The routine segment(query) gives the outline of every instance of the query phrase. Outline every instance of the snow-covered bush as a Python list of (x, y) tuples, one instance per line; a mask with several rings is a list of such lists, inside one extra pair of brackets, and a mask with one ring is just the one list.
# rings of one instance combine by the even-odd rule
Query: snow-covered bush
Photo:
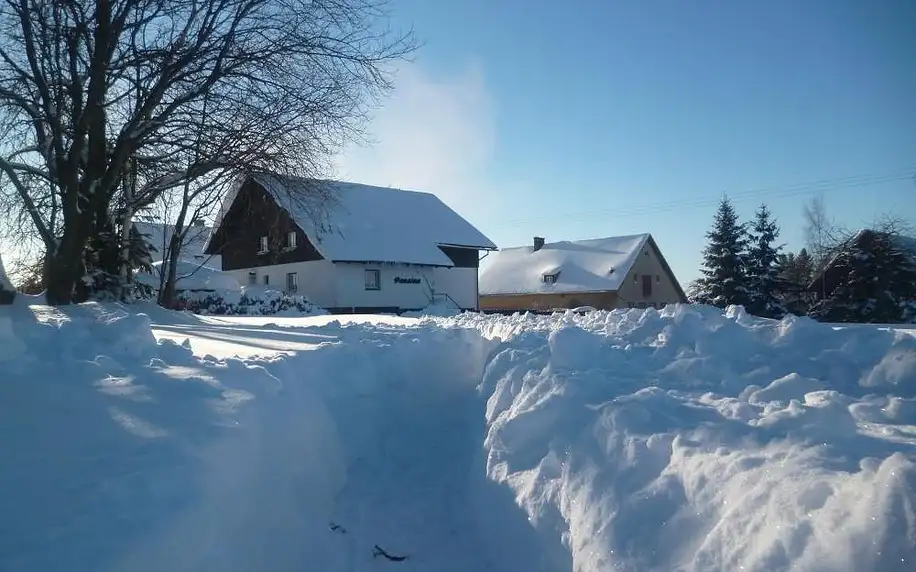
[(289, 295), (277, 290), (258, 288), (244, 288), (241, 293), (230, 291), (198, 292), (185, 291), (179, 294), (179, 308), (196, 314), (219, 315), (247, 315), (306, 314), (313, 315), (326, 313), (323, 309), (310, 302), (305, 296)]

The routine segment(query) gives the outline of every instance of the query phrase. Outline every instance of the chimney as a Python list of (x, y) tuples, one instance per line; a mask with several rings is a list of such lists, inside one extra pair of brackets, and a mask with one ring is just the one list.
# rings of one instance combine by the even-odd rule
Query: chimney
[(542, 237), (535, 236), (533, 239), (533, 251), (537, 251), (544, 247), (545, 241), (546, 240)]

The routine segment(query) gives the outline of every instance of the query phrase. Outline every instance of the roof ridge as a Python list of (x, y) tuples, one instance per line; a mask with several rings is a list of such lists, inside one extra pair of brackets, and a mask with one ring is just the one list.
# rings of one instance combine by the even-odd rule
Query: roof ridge
[[(594, 241), (609, 240), (616, 239), (618, 240), (639, 238), (652, 236), (650, 232), (632, 234), (598, 237), (583, 239), (563, 240), (551, 242), (545, 242), (543, 247), (560, 244), (576, 244)], [(526, 245), (519, 245), (500, 248), (501, 251), (521, 249), (530, 249), (532, 245), (528, 244)]]
[(441, 201), (441, 197), (430, 191), (424, 191), (394, 186), (386, 186), (375, 184), (340, 179), (312, 177), (306, 177), (273, 173), (260, 173), (252, 175), (253, 177), (266, 176), (297, 182), (306, 182), (323, 183), (337, 185), (344, 185), (358, 187), (364, 187), (376, 190), (393, 191), (409, 193), (413, 193), (432, 196)]

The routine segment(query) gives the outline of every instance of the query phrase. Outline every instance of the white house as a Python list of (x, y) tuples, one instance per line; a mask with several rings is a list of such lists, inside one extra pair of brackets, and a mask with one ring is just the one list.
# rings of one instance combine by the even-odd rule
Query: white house
[[(219, 269), (221, 265), (221, 257), (217, 255), (210, 255), (204, 254), (204, 248), (213, 229), (206, 226), (200, 221), (191, 226), (188, 230), (181, 251), (180, 258), (184, 261)], [(148, 244), (154, 248), (151, 254), (152, 262), (160, 262), (163, 258), (163, 253), (167, 250), (174, 231), (174, 225), (165, 223), (138, 221), (134, 221), (133, 225), (140, 234), (144, 236)]]
[(233, 274), (242, 284), (272, 285), (289, 293), (299, 293), (331, 312), (399, 312), (423, 309), (434, 301), (448, 300), (463, 309), (478, 309), (478, 272), (480, 251), (496, 250), (495, 244), (433, 194), (342, 182), (297, 178), (263, 174), (245, 177), (226, 198), (204, 250), (205, 255), (221, 254), (223, 271)]
[(7, 276), (3, 263), (2, 256), (0, 256), (0, 305), (7, 305), (12, 303), (15, 298), (16, 290)]

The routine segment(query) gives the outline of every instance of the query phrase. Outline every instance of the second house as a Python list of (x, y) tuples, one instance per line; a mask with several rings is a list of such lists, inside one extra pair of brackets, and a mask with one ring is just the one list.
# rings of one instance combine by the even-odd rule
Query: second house
[(334, 313), (362, 312), (371, 313), (419, 310), (436, 301), (468, 310), (478, 309), (478, 268), (481, 251), (496, 250), (495, 244), (433, 194), (333, 181), (322, 181), (258, 174), (245, 179), (226, 197), (204, 253), (222, 255), (222, 269), (246, 285), (261, 285), (308, 297), (312, 302)]
[(687, 302), (687, 298), (652, 236), (648, 233), (586, 240), (548, 243), (541, 237), (535, 237), (532, 245), (503, 249), (492, 257), (481, 274), (480, 285), (480, 305), (482, 310), (498, 312), (533, 311), (539, 312), (588, 306), (600, 309), (662, 307), (667, 304)]

